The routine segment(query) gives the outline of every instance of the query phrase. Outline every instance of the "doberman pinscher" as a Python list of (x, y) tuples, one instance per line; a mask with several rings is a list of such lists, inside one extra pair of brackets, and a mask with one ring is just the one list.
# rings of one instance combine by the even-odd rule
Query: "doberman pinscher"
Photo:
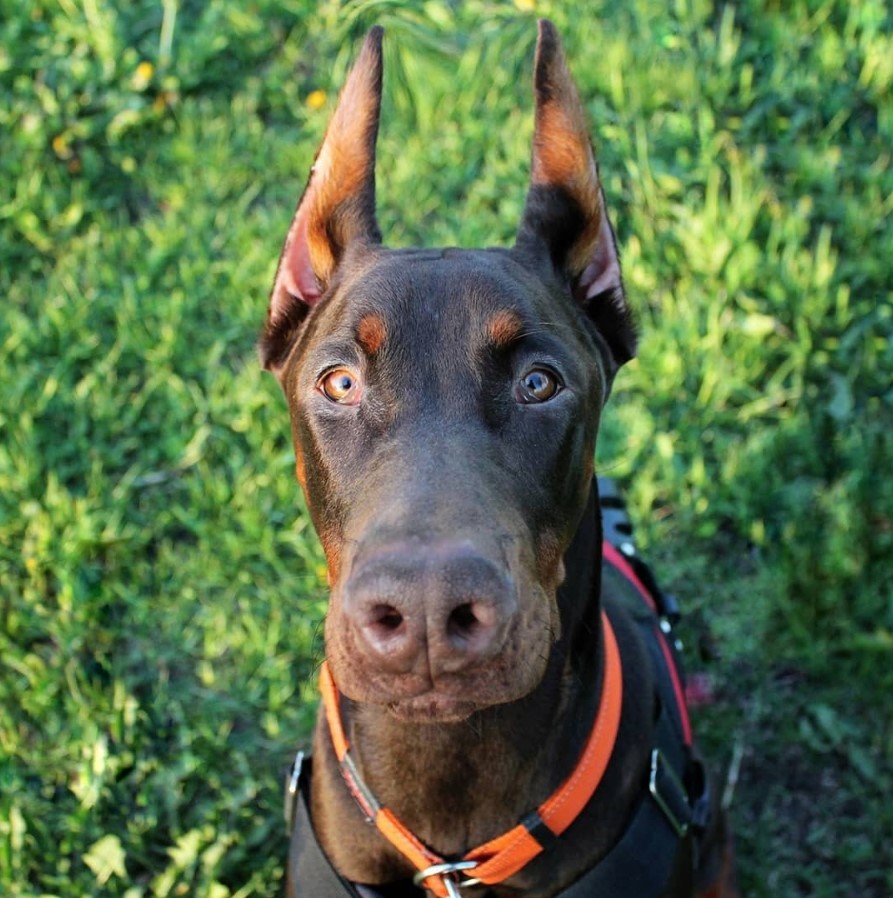
[(584, 113), (553, 25), (542, 21), (535, 59), (535, 121), (531, 182), (515, 245), (509, 249), (385, 249), (376, 221), (374, 164), (381, 95), (381, 29), (373, 28), (347, 81), (284, 243), (260, 346), (263, 364), (281, 381), (291, 413), (297, 475), (326, 555), (331, 589), (321, 682), (324, 701), (309, 764), (294, 773), (297, 809), (289, 865), (289, 895), (298, 896), (582, 896), (734, 895), (730, 855), (692, 746), (666, 614), (633, 566), (604, 539), (593, 459), (599, 418), (616, 372), (635, 353), (636, 337)]

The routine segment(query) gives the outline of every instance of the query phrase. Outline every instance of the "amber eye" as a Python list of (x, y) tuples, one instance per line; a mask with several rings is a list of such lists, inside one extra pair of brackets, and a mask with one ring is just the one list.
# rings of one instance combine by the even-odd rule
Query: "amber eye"
[(361, 387), (358, 375), (346, 368), (336, 368), (326, 373), (319, 381), (318, 387), (327, 399), (335, 403), (346, 405), (355, 405), (360, 401)]
[(545, 402), (551, 399), (559, 392), (561, 385), (557, 377), (552, 371), (542, 368), (534, 368), (525, 374), (518, 384), (517, 397), (522, 403), (538, 403)]

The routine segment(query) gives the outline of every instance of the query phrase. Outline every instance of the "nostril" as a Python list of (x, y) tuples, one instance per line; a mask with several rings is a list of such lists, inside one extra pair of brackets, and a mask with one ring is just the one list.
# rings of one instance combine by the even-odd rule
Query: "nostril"
[(471, 603), (466, 603), (459, 606), (452, 611), (448, 619), (447, 627), (451, 636), (463, 636), (470, 635), (476, 627), (478, 621), (473, 609)]
[(447, 621), (447, 632), (450, 637), (465, 640), (471, 639), (482, 631), (490, 628), (495, 622), (495, 615), (492, 609), (480, 603), (467, 602), (457, 606), (450, 614)]
[(370, 623), (375, 626), (386, 632), (391, 633), (399, 629), (404, 620), (403, 616), (395, 607), (385, 604), (378, 604), (372, 611), (370, 618)]
[(374, 670), (397, 675), (405, 674), (411, 671), (425, 640), (420, 639), (417, 627), (410, 609), (403, 609), (395, 602), (389, 601), (379, 593), (375, 598), (370, 596), (355, 611), (354, 624), (358, 650), (364, 655), (366, 662), (372, 665)]

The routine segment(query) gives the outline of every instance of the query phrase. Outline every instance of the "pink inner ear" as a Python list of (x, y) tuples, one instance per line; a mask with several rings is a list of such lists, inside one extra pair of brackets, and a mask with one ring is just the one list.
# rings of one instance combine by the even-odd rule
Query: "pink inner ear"
[(311, 306), (319, 300), (322, 290), (313, 269), (307, 236), (307, 215), (298, 214), (290, 231), (280, 262), (271, 298), (271, 316), (275, 321), (285, 313), (287, 304), (297, 301)]
[(622, 287), (621, 271), (613, 234), (602, 199), (601, 221), (598, 239), (591, 260), (580, 276), (579, 281), (580, 292), (586, 300), (606, 291)]

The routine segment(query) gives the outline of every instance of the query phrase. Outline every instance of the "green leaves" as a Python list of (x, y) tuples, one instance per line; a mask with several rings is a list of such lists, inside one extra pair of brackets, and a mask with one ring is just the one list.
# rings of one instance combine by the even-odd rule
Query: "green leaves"
[(84, 856), (84, 862), (94, 874), (98, 885), (105, 886), (111, 877), (125, 878), (127, 873), (125, 865), (125, 854), (120, 839), (114, 835), (106, 835), (95, 842)]

